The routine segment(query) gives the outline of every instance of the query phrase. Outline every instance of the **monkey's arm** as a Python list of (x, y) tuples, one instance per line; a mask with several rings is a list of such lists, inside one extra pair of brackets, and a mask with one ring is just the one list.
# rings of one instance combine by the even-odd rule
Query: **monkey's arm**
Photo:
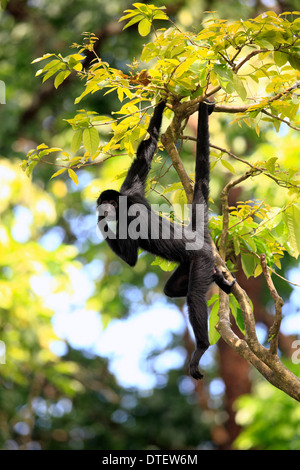
[(125, 195), (140, 194), (144, 196), (146, 180), (151, 167), (151, 162), (157, 146), (162, 119), (162, 117), (166, 102), (162, 100), (156, 107), (148, 128), (149, 138), (141, 142), (138, 147), (136, 157), (133, 162), (121, 187), (120, 192)]
[(123, 239), (119, 239), (117, 234), (112, 231), (106, 223), (104, 225), (100, 224), (99, 227), (101, 232), (105, 239), (107, 243), (114, 253), (118, 256), (130, 266), (133, 267), (137, 263), (138, 255), (138, 249), (139, 247), (138, 240), (134, 240), (130, 238)]

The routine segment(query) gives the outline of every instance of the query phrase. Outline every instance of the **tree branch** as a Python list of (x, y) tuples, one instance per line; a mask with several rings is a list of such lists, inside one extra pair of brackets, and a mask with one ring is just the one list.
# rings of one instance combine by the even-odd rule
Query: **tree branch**
[(253, 175), (253, 170), (250, 170), (235, 180), (228, 183), (223, 189), (220, 196), (220, 201), (222, 206), (223, 224), (220, 243), (220, 255), (225, 261), (226, 253), (226, 246), (229, 227), (229, 213), (228, 196), (230, 189), (244, 181)]
[(278, 120), (286, 124), (291, 128), (297, 131), (300, 131), (300, 128), (295, 126), (291, 125), (289, 121), (286, 120), (281, 118), (278, 116), (272, 114), (265, 110), (262, 110), (262, 113), (266, 114), (266, 115)]
[(300, 380), (280, 362), (278, 357), (275, 354), (272, 361), (270, 360), (268, 364), (250, 349), (246, 341), (238, 337), (232, 330), (230, 325), (229, 308), (229, 298), (222, 290), (220, 293), (219, 321), (216, 327), (222, 337), (230, 347), (247, 360), (274, 386), (280, 389), (293, 398), (298, 401), (300, 401)]
[(275, 306), (275, 316), (274, 321), (272, 325), (269, 330), (270, 346), (270, 350), (272, 354), (276, 354), (278, 347), (278, 337), (281, 323), (282, 319), (282, 308), (284, 304), (283, 299), (279, 296), (271, 278), (266, 261), (266, 255), (262, 253), (260, 257), (262, 269), (270, 292), (274, 302)]
[[(238, 338), (232, 330), (230, 325), (229, 316), (229, 298), (224, 292), (220, 291), (219, 316), (220, 320), (216, 328), (227, 343), (237, 352), (249, 361), (269, 382), (289, 395), (300, 402), (300, 380), (282, 364), (277, 355), (277, 347), (279, 330), (282, 316), (281, 310), (283, 303), (282, 299), (278, 295), (270, 276), (265, 261), (265, 257), (261, 258), (262, 266), (270, 291), (275, 303), (276, 313), (274, 323), (270, 329), (271, 339), (270, 351), (260, 344), (257, 337), (255, 327), (255, 320), (247, 293), (241, 288), (237, 282), (233, 286), (232, 292), (239, 304), (242, 314), (245, 327), (245, 335), (244, 339)], [(228, 194), (231, 188), (251, 176), (252, 171), (248, 171), (247, 173), (227, 184), (221, 193), (221, 197), (223, 220), (220, 248), (220, 255), (214, 247), (215, 256), (218, 261), (217, 263), (224, 265), (223, 259), (225, 259), (226, 251), (226, 244), (229, 226), (229, 217)], [(221, 257), (221, 261), (217, 259)]]
[(193, 186), (191, 181), (185, 169), (176, 147), (175, 143), (176, 143), (179, 137), (181, 130), (181, 125), (182, 121), (186, 118), (184, 111), (185, 107), (182, 107), (182, 105), (173, 106), (174, 115), (173, 120), (169, 126), (166, 131), (161, 137), (161, 141), (166, 149), (172, 161), (174, 167), (178, 175), (181, 182), (186, 193), (188, 203), (191, 203), (193, 198)]

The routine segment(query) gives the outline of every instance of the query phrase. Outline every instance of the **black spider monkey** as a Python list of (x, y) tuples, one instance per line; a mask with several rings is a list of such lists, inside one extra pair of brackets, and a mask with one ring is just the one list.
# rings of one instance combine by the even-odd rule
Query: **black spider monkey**
[[(138, 147), (136, 156), (119, 191), (107, 190), (101, 193), (97, 201), (98, 209), (98, 225), (110, 248), (122, 259), (131, 266), (135, 265), (137, 261), (139, 248), (171, 261), (177, 261), (179, 265), (165, 285), (164, 292), (168, 297), (181, 297), (186, 296), (189, 313), (189, 319), (195, 335), (196, 347), (190, 362), (190, 375), (198, 380), (203, 377), (199, 370), (198, 365), (201, 357), (209, 346), (207, 318), (208, 318), (206, 293), (214, 280), (220, 288), (229, 294), (234, 283), (225, 279), (222, 272), (216, 267), (210, 241), (208, 228), (209, 164), (209, 138), (208, 117), (213, 110), (214, 105), (202, 102), (199, 105), (198, 118), (195, 181), (192, 209), (192, 221), (190, 225), (190, 232), (195, 234), (197, 209), (201, 205), (204, 210), (203, 216), (204, 230), (201, 248), (188, 250), (186, 246), (191, 240), (178, 224), (173, 223), (162, 217), (152, 210), (145, 197), (145, 183), (151, 167), (152, 159), (156, 149), (164, 110), (166, 102), (162, 100), (156, 107), (148, 128), (149, 138), (141, 142)], [(116, 234), (111, 230), (105, 221), (114, 219), (117, 221)], [(127, 206), (124, 210), (121, 206), (122, 200), (121, 196), (125, 196)], [(126, 208), (129, 214), (122, 221)], [(136, 232), (129, 231), (132, 223)], [(151, 231), (151, 227), (156, 226), (156, 231)], [(168, 233), (169, 237), (164, 237), (163, 233)]]

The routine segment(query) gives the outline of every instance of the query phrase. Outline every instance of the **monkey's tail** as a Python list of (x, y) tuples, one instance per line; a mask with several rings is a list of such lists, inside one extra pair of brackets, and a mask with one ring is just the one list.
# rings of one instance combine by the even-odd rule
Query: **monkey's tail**
[(154, 111), (153, 115), (150, 121), (148, 129), (148, 133), (157, 140), (158, 140), (159, 133), (162, 121), (162, 117), (166, 102), (165, 100), (162, 100), (156, 107)]
[(195, 177), (195, 186), (198, 185), (202, 193), (205, 202), (208, 204), (209, 190), (210, 167), (209, 158), (209, 130), (208, 117), (211, 113), (213, 109), (213, 105), (204, 102), (200, 102), (199, 105), (198, 115), (197, 138), (196, 160)]

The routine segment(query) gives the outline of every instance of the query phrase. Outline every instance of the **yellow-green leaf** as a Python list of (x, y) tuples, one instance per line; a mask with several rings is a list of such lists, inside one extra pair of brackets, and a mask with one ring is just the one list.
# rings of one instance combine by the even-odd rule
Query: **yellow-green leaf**
[(226, 160), (221, 159), (221, 162), (223, 166), (233, 174), (235, 174), (236, 173), (234, 167)]
[(256, 266), (258, 263), (254, 256), (253, 255), (249, 255), (243, 254), (241, 257), (242, 267), (244, 272), (248, 279), (251, 276), (253, 276)]
[(300, 251), (300, 208), (296, 207), (296, 205), (293, 205), (287, 209), (284, 213), (284, 217), (289, 233), (289, 237), (288, 242), (291, 249), (289, 252), (293, 257), (298, 258)]
[(44, 144), (41, 144), (37, 146), (37, 150), (46, 149), (48, 149), (48, 146), (47, 145), (43, 143)]
[(258, 277), (262, 272), (262, 268), (260, 264), (258, 264), (255, 269), (254, 272), (254, 277)]
[(90, 156), (95, 155), (93, 154), (97, 151), (99, 144), (99, 136), (98, 132), (95, 127), (91, 127), (86, 129), (83, 131), (83, 143), (87, 151), (89, 152)]
[(74, 134), (72, 139), (71, 146), (71, 151), (75, 154), (80, 147), (82, 139), (83, 130), (81, 129), (77, 129)]
[[(123, 30), (124, 30), (134, 24), (141, 20), (144, 17), (140, 14), (138, 14), (138, 15), (131, 19), (123, 28)], [(124, 17), (123, 16), (120, 20), (120, 21), (127, 18)]]
[(68, 172), (69, 176), (76, 185), (78, 185), (78, 179), (77, 175), (74, 170), (70, 169), (68, 169)]
[(146, 17), (139, 22), (138, 29), (140, 35), (144, 37), (145, 36), (146, 36), (150, 33), (151, 27), (151, 23)]
[(243, 101), (244, 100), (247, 98), (247, 92), (242, 80), (235, 74), (233, 76), (233, 86), (235, 90)]
[(50, 179), (55, 178), (55, 177), (60, 175), (61, 174), (66, 171), (66, 168), (61, 168), (63, 169), (60, 169), (52, 175)]
[(285, 65), (288, 59), (288, 55), (289, 54), (278, 51), (274, 51), (274, 60), (276, 65), (280, 67), (284, 65)]
[(155, 265), (160, 267), (163, 271), (170, 272), (168, 271), (173, 271), (177, 264), (171, 261), (168, 261), (157, 256), (156, 256), (154, 260), (151, 264), (153, 266)]
[(209, 320), (209, 343), (212, 345), (216, 343), (220, 337), (220, 333), (216, 330), (216, 326), (219, 321), (218, 311), (219, 309), (219, 299), (217, 299), (213, 305), (213, 306), (210, 313)]
[(68, 71), (63, 71), (59, 73), (58, 74), (55, 78), (54, 83), (55, 88), (59, 88), (57, 87), (69, 76), (71, 72), (67, 70)]
[(41, 57), (35, 59), (30, 63), (33, 64), (48, 58), (54, 55), (53, 53), (47, 53), (45, 54)]

